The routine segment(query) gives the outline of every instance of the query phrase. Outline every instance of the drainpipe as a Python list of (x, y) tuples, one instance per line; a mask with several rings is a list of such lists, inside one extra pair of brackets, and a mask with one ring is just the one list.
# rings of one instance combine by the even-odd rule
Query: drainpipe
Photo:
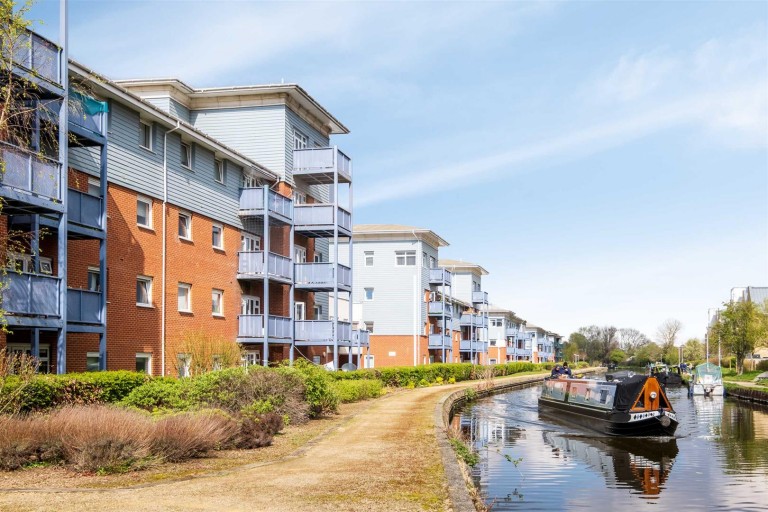
[(161, 257), (162, 261), (161, 296), (161, 375), (166, 376), (166, 278), (166, 262), (167, 248), (166, 231), (167, 223), (166, 214), (167, 210), (168, 190), (167, 155), (167, 137), (169, 133), (180, 129), (180, 122), (177, 121), (176, 126), (164, 133), (163, 148), (163, 191), (162, 214), (162, 252)]

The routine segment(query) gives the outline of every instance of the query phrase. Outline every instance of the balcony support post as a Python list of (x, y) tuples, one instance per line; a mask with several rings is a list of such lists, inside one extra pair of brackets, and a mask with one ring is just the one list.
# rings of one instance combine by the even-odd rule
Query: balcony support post
[(31, 354), (36, 361), (39, 357), (39, 328), (32, 328), (31, 347)]
[[(333, 159), (334, 169), (333, 198), (333, 216), (334, 262), (334, 270), (337, 270), (339, 262), (338, 235), (338, 164), (337, 160), (338, 156), (338, 150), (334, 145)], [(339, 370), (339, 346), (338, 323), (340, 317), (338, 295), (338, 279), (334, 277), (334, 319), (331, 327), (334, 346), (334, 370)], [(334, 272), (335, 277), (338, 274)]]
[(270, 250), (270, 237), (269, 186), (265, 184), (262, 188), (264, 196), (262, 201), (265, 206), (264, 223), (264, 265), (265, 263), (263, 286), (263, 293), (264, 301), (262, 314), (263, 320), (263, 367), (268, 366), (269, 359), (268, 330), (269, 324), (268, 320), (269, 314), (269, 289), (268, 254)]
[(36, 214), (31, 216), (32, 218), (32, 224), (31, 228), (32, 232), (32, 237), (30, 241), (30, 246), (33, 269), (32, 271), (36, 274), (40, 273), (39, 241), (40, 237), (40, 216)]
[[(289, 364), (292, 366), (294, 361), (295, 343), (295, 280), (295, 269), (293, 261), (291, 259), (290, 266), (293, 270), (293, 276), (290, 281), (289, 290), (289, 315), (293, 320), (289, 322), (290, 328)], [(289, 257), (294, 258), (294, 236), (295, 236), (293, 219), (291, 221), (289, 228)], [(305, 310), (304, 314), (307, 314)]]
[(68, 98), (69, 91), (68, 76), (68, 11), (67, 0), (61, 0), (60, 5), (60, 39), (62, 48), (59, 57), (59, 75), (63, 88), (63, 95), (59, 115), (58, 138), (58, 149), (60, 166), (59, 187), (58, 193), (61, 198), (63, 210), (58, 219), (58, 276), (60, 277), (58, 295), (58, 308), (62, 326), (58, 332), (56, 364), (58, 374), (66, 373), (67, 282), (67, 229), (68, 215), (67, 210), (68, 196), (66, 192), (68, 188)]
[[(99, 279), (100, 303), (99, 305), (100, 315), (99, 319), (103, 329), (99, 337), (99, 369), (104, 372), (107, 368), (107, 343), (106, 334), (107, 312), (107, 289), (106, 285), (107, 263), (107, 238), (105, 235), (99, 242)], [(107, 227), (107, 195), (108, 191), (107, 174), (107, 144), (102, 144), (100, 152), (100, 191), (101, 199), (100, 224), (101, 229), (106, 231)], [(103, 120), (107, 114), (103, 113)]]

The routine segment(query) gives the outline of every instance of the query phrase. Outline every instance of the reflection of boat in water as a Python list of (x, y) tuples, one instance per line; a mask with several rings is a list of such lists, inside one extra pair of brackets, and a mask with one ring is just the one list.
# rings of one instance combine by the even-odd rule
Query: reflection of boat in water
[(652, 435), (673, 435), (678, 424), (674, 411), (662, 388), (656, 378), (637, 375), (621, 381), (602, 381), (587, 379), (546, 379), (539, 400), (539, 410), (545, 414), (553, 414), (560, 418), (609, 435), (647, 436)]
[(673, 438), (666, 438), (662, 440), (623, 438), (616, 437), (596, 438), (565, 436), (550, 432), (543, 432), (545, 442), (567, 455), (580, 459), (605, 476), (608, 487), (628, 486), (639, 491), (644, 495), (659, 495), (669, 476), (674, 460), (678, 453), (677, 441)]
[(692, 395), (717, 396), (724, 396), (724, 387), (722, 377), (722, 370), (720, 366), (707, 362), (696, 366), (693, 372), (693, 377), (689, 393)]

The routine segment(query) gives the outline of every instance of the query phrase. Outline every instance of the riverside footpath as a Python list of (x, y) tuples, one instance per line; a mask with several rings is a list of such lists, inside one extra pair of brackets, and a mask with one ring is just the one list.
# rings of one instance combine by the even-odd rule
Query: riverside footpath
[[(451, 511), (462, 512), (474, 510), (459, 464), (448, 443), (443, 420), (454, 398), (462, 395), (464, 388), (491, 385), (486, 381), (470, 381), (456, 384), (397, 391), (375, 400), (340, 422), (332, 429), (288, 456), (275, 461), (198, 476), (187, 480), (161, 482), (126, 488), (100, 489), (32, 488), (0, 492), (0, 510), (27, 511), (84, 511), (99, 510), (140, 511), (319, 511)], [(541, 381), (547, 374), (540, 374), (496, 378), (491, 382), (494, 388), (503, 388)]]

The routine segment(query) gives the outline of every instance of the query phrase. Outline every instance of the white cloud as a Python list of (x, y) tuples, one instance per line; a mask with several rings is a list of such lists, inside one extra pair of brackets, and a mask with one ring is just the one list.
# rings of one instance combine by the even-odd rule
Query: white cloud
[(623, 101), (633, 100), (646, 95), (658, 89), (668, 78), (679, 64), (676, 59), (657, 54), (659, 52), (653, 52), (635, 57), (627, 55), (620, 57), (619, 62), (609, 74), (598, 84), (597, 88), (601, 97), (605, 96), (618, 98)]

